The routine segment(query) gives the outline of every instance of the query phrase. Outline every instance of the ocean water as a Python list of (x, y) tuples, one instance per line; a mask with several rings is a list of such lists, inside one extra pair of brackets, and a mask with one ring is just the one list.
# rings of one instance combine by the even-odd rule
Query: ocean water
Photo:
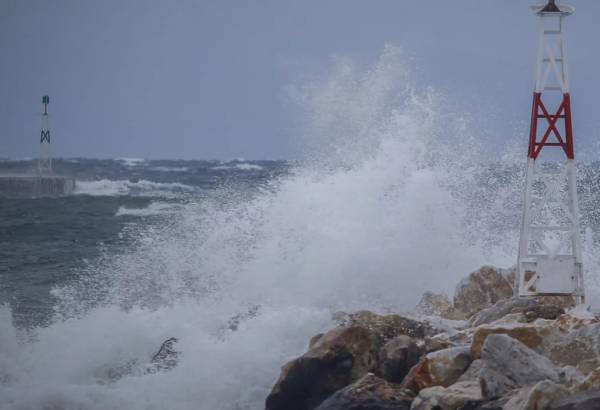
[[(322, 77), (288, 89), (306, 123), (299, 140), (303, 161), (179, 161), (134, 159), (66, 159), (56, 161), (56, 172), (77, 176), (77, 192), (69, 197), (49, 199), (0, 198), (0, 409), (260, 409), (284, 362), (304, 352), (311, 336), (332, 326), (331, 313), (338, 310), (370, 309), (381, 312), (403, 312), (412, 308), (425, 290), (451, 293), (459, 279), (484, 264), (508, 267), (515, 263), (522, 198), (525, 144), (495, 155), (493, 163), (482, 161), (482, 143), (465, 118), (450, 111), (446, 100), (432, 89), (415, 90), (400, 52), (389, 46), (371, 67), (360, 70), (347, 61), (336, 61)], [(597, 293), (598, 164), (580, 164), (579, 181), (588, 294)], [(177, 336), (178, 365), (173, 369), (151, 373), (143, 371), (164, 340)], [(31, 159), (0, 161), (0, 172), (26, 171), (36, 165)], [(125, 369), (115, 378), (115, 369)]]

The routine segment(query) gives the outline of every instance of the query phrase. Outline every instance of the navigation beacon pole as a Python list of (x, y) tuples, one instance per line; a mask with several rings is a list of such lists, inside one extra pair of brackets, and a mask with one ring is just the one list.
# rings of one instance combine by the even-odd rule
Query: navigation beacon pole
[[(585, 303), (582, 262), (581, 238), (576, 183), (571, 107), (564, 36), (565, 20), (575, 10), (569, 6), (556, 4), (554, 0), (549, 0), (548, 4), (531, 8), (539, 18), (539, 38), (535, 87), (533, 98), (526, 177), (523, 217), (520, 236), (516, 292), (522, 297), (532, 296), (559, 295), (573, 296), (578, 303)], [(542, 162), (549, 155), (554, 161)]]
[(47, 108), (49, 103), (49, 95), (43, 95), (42, 102), (44, 106), (44, 111), (42, 115), (42, 127), (40, 137), (40, 156), (38, 160), (38, 170), (40, 175), (52, 173), (52, 160), (50, 150), (50, 138), (49, 121), (48, 112)]

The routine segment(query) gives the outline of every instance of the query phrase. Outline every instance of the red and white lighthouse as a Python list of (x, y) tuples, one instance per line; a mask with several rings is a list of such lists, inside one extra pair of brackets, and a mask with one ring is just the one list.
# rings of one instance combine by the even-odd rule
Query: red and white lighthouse
[(531, 8), (539, 19), (539, 39), (537, 57), (535, 87), (533, 95), (527, 164), (523, 217), (520, 236), (516, 289), (519, 296), (566, 295), (574, 296), (582, 304), (585, 300), (582, 264), (581, 237), (577, 194), (573, 128), (565, 39), (565, 19), (574, 12), (573, 7), (555, 4), (555, 0), (549, 0), (548, 4)]

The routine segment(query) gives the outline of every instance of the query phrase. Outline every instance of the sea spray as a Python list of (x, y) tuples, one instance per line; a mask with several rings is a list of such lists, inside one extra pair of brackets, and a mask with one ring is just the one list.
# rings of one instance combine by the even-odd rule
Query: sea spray
[[(0, 388), (3, 405), (10, 409), (64, 408), (69, 409), (260, 409), (282, 363), (304, 351), (309, 337), (332, 326), (331, 313), (336, 310), (402, 311), (411, 308), (425, 290), (450, 292), (461, 277), (485, 262), (505, 266), (514, 263), (520, 210), (520, 164), (481, 165), (477, 139), (469, 133), (469, 121), (448, 108), (447, 98), (430, 89), (414, 89), (400, 50), (387, 46), (378, 62), (363, 73), (347, 61), (337, 64), (320, 80), (292, 88), (307, 117), (308, 159), (284, 177), (275, 178), (254, 192), (232, 191), (226, 187), (201, 200), (187, 202), (173, 214), (150, 225), (132, 225), (123, 232), (133, 243), (125, 250), (105, 252), (81, 272), (77, 282), (56, 289), (55, 322), (20, 334), (13, 327), (7, 307), (0, 312), (0, 361), (3, 365)], [(125, 362), (147, 363), (165, 339), (178, 337), (179, 365), (167, 372), (144, 374), (133, 371), (116, 380), (105, 380), (106, 369), (121, 367)]]

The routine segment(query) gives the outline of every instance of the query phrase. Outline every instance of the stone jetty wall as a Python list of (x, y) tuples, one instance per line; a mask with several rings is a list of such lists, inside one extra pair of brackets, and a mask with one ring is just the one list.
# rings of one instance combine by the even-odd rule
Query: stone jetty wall
[(0, 196), (9, 197), (32, 197), (55, 196), (69, 195), (75, 190), (75, 179), (70, 177), (58, 176), (13, 175), (0, 176)]

